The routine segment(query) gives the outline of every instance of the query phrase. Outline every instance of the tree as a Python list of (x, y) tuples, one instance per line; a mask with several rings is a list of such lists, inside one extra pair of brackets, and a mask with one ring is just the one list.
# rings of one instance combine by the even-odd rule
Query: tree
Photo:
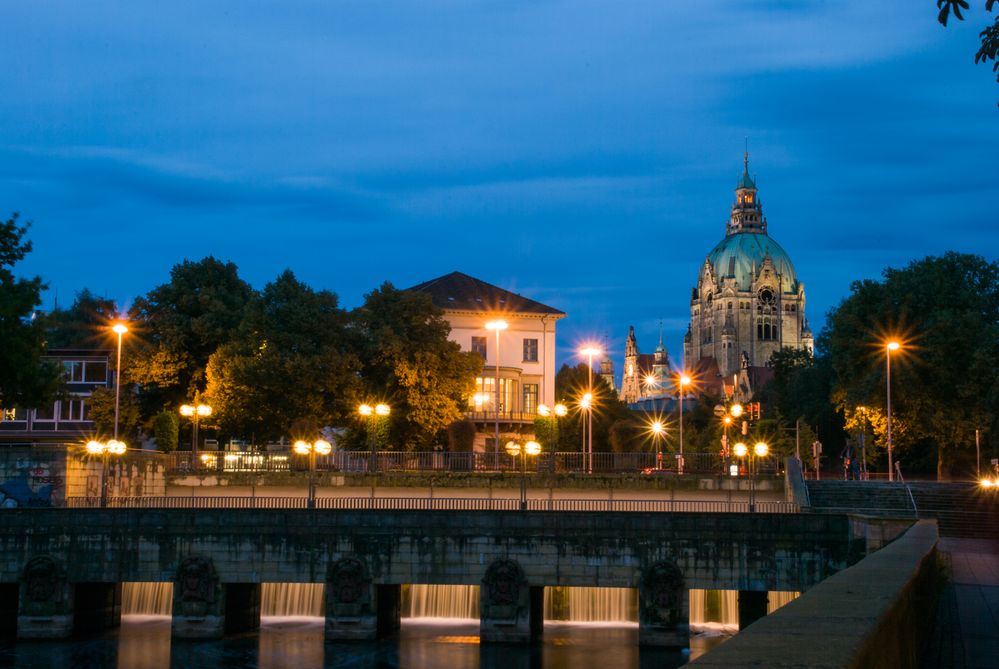
[[(115, 431), (115, 407), (116, 399), (115, 388), (96, 388), (86, 400), (90, 418), (94, 421), (96, 430), (99, 435), (110, 437)], [(135, 394), (130, 388), (123, 386), (119, 399), (119, 407), (118, 430), (119, 438), (132, 447), (137, 445), (140, 437), (139, 431), (142, 424), (138, 401)]]
[(847, 409), (858, 406), (884, 407), (886, 403), (885, 341), (899, 337), (904, 347), (892, 355), (892, 425), (893, 447), (912, 469), (935, 463), (938, 475), (944, 478), (969, 465), (974, 456), (974, 434), (976, 427), (995, 435), (999, 403), (999, 377), (995, 372), (995, 362), (999, 357), (999, 265), (977, 256), (949, 252), (942, 256), (913, 261), (903, 269), (885, 269), (883, 281), (856, 281), (851, 287), (851, 294), (830, 314), (819, 344), (829, 354), (835, 375), (834, 399)]
[[(990, 60), (994, 61), (993, 70), (997, 75), (997, 81), (999, 81), (999, 15), (992, 26), (988, 26), (980, 33), (981, 45), (975, 56), (975, 63), (986, 63)], [(939, 11), (938, 20), (943, 26), (947, 25), (949, 17), (953, 14), (958, 20), (965, 20), (962, 11), (969, 8), (968, 0), (936, 0)], [(985, 0), (985, 10), (991, 12), (996, 4), (996, 0)]]
[[(603, 378), (598, 375), (592, 375), (593, 447), (594, 452), (607, 452), (618, 449), (625, 450), (636, 450), (642, 446), (634, 441), (626, 443), (623, 425), (617, 428), (616, 449), (612, 448), (611, 427), (619, 421), (630, 424), (639, 424), (639, 419), (617, 396)], [(575, 366), (563, 365), (556, 374), (555, 387), (557, 401), (567, 405), (570, 413), (559, 421), (558, 451), (583, 451), (583, 421), (587, 419), (586, 412), (579, 408), (579, 401), (588, 388), (590, 376), (585, 362)], [(639, 434), (637, 427), (631, 434)]]
[(50, 314), (48, 342), (49, 348), (89, 348), (95, 345), (110, 342), (112, 337), (109, 326), (119, 313), (117, 306), (113, 300), (95, 296), (88, 289), (84, 289), (77, 294), (73, 303), (68, 309), (56, 309)]
[(246, 307), (244, 319), (234, 340), (221, 346), (210, 358), (207, 368), (207, 390), (205, 398), (214, 409), (212, 418), (225, 436), (252, 437), (256, 442), (285, 436), (314, 438), (322, 427), (342, 424), (350, 413), (357, 397), (359, 364), (349, 345), (346, 333), (347, 315), (339, 306), (336, 294), (328, 291), (315, 291), (297, 280), (292, 272), (286, 270)]
[(427, 294), (397, 290), (388, 282), (366, 296), (364, 305), (352, 313), (352, 330), (355, 349), (362, 364), (361, 375), (367, 400), (387, 402), (391, 407), (390, 443), (396, 447), (412, 449), (443, 442), (443, 432), (447, 426), (463, 417), (468, 398), (474, 391), (475, 378), (482, 370), (482, 358), (475, 353), (461, 351), (458, 344), (449, 340), (450, 327), (441, 309), (435, 306)]
[(254, 296), (252, 288), (239, 277), (236, 265), (208, 257), (196, 262), (186, 261), (172, 267), (169, 282), (153, 289), (146, 296), (137, 298), (130, 311), (131, 325), (137, 344), (124, 363), (124, 372), (128, 381), (139, 384), (143, 416), (151, 417), (165, 407), (172, 410), (204, 389), (206, 368), (209, 358), (218, 348), (232, 339), (243, 319), (246, 306)]
[(179, 428), (179, 420), (177, 414), (164, 408), (154, 419), (153, 424), (153, 435), (156, 441), (157, 449), (163, 452), (172, 452), (176, 450), (178, 446)]
[(32, 243), (25, 238), (30, 223), (21, 226), (18, 222), (19, 215), (15, 213), (0, 225), (0, 352), (0, 407), (4, 408), (41, 406), (52, 402), (61, 390), (62, 370), (55, 364), (43, 359), (46, 349), (46, 319), (36, 315), (34, 310), (41, 303), (40, 296), (45, 286), (40, 277), (29, 278), (15, 278), (12, 268), (32, 250)]

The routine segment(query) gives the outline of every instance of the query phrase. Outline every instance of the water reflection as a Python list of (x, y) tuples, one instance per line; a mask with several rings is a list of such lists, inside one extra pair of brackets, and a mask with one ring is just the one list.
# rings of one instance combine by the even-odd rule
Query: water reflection
[(124, 616), (121, 628), (103, 637), (59, 642), (0, 642), (0, 666), (12, 669), (29, 669), (59, 667), (84, 667), (96, 669), (200, 669), (206, 667), (256, 667), (260, 669), (327, 669), (335, 667), (373, 669), (444, 666), (455, 669), (576, 669), (599, 668), (642, 669), (678, 667), (723, 639), (692, 637), (690, 654), (656, 649), (638, 649), (638, 625), (550, 622), (545, 625), (544, 639), (532, 645), (479, 645), (477, 620), (406, 620), (398, 637), (371, 643), (323, 643), (323, 618), (309, 617), (265, 618), (259, 632), (213, 641), (171, 641), (168, 616)]

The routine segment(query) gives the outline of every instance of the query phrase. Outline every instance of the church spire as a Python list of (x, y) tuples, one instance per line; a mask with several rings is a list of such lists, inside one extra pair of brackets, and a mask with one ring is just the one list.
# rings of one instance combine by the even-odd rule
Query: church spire
[(757, 187), (748, 170), (748, 144), (747, 149), (744, 153), (744, 170), (736, 186), (736, 200), (733, 205), (730, 220), (727, 225), (726, 234), (730, 235), (742, 232), (766, 233), (766, 221), (762, 214), (762, 209), (757, 194)]

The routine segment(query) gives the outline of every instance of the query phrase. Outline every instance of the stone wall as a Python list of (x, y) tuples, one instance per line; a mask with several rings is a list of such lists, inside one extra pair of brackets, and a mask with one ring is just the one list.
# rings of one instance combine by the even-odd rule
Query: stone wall
[(847, 569), (836, 574), (769, 616), (760, 620), (728, 641), (687, 665), (694, 667), (725, 667), (731, 669), (772, 666), (830, 669), (873, 667), (917, 667), (934, 621), (935, 601), (940, 574), (936, 559), (937, 528), (935, 520), (918, 522), (899, 538)]

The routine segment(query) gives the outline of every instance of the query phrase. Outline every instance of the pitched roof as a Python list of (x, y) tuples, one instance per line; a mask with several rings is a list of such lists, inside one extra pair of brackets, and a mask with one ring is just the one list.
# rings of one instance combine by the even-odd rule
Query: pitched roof
[(456, 311), (499, 312), (548, 314), (564, 317), (564, 312), (459, 272), (453, 272), (409, 288), (409, 291), (423, 292), (429, 294), (434, 304), (442, 309)]

